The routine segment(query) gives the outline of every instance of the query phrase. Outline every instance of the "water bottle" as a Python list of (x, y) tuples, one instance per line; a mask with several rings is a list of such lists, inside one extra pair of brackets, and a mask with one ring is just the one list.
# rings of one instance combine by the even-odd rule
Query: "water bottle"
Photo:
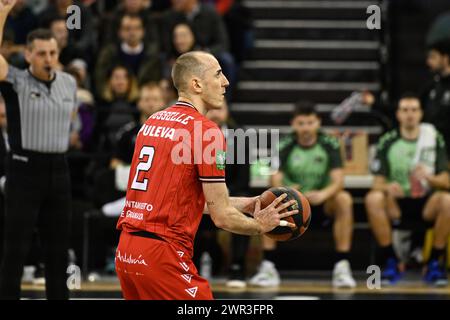
[(201, 266), (200, 267), (200, 274), (203, 278), (208, 279), (210, 279), (212, 275), (212, 260), (210, 255), (206, 250), (202, 255), (200, 261)]
[(416, 178), (414, 174), (411, 173), (410, 176), (411, 196), (413, 198), (420, 198), (426, 195), (426, 190), (423, 184), (420, 180)]
[(353, 111), (356, 108), (362, 105), (363, 105), (363, 97), (362, 93), (358, 92), (353, 92), (352, 94), (332, 110), (330, 117), (337, 124), (342, 124), (349, 116)]

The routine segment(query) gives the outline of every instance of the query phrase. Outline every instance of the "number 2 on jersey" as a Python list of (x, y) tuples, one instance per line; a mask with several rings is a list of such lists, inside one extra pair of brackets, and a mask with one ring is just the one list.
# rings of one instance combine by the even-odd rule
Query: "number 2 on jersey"
[(145, 156), (148, 156), (147, 161), (143, 162), (139, 162), (139, 163), (136, 168), (136, 173), (133, 180), (131, 187), (131, 189), (143, 191), (147, 191), (148, 183), (148, 179), (144, 178), (142, 181), (138, 181), (138, 177), (140, 172), (143, 171), (148, 172), (151, 167), (155, 151), (153, 146), (144, 146), (141, 150), (139, 156), (139, 161), (143, 160)]

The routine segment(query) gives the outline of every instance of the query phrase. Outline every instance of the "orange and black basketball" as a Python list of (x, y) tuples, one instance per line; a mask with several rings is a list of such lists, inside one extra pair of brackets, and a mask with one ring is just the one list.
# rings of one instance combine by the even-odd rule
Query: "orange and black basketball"
[(293, 228), (286, 226), (279, 226), (265, 234), (269, 237), (278, 241), (286, 241), (295, 239), (301, 236), (308, 228), (311, 220), (311, 211), (309, 203), (306, 197), (300, 192), (294, 189), (287, 187), (274, 187), (262, 193), (260, 197), (261, 203), (261, 208), (264, 208), (274, 201), (278, 197), (285, 193), (288, 195), (283, 201), (283, 203), (292, 200), (296, 200), (297, 203), (280, 212), (291, 211), (296, 209), (300, 212), (284, 219), (291, 223), (294, 223), (297, 227)]

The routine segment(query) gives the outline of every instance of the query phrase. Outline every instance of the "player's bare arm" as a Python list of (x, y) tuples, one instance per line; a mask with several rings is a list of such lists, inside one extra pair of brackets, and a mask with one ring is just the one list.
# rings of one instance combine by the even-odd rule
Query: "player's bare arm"
[[(11, 10), (14, 6), (16, 2), (16, 0), (0, 0), (0, 47), (2, 44), (4, 30), (4, 26), (8, 15)], [(8, 71), (8, 63), (4, 57), (0, 54), (0, 81), (2, 81), (6, 79)]]
[(428, 173), (423, 165), (420, 165), (416, 167), (415, 172), (415, 176), (420, 180), (426, 179), (425, 180), (429, 183), (431, 187), (438, 189), (449, 189), (450, 187), (450, 177), (449, 172), (445, 171), (443, 171), (437, 174), (433, 175)]
[(438, 189), (446, 189), (446, 190), (450, 189), (450, 175), (449, 173), (444, 171), (436, 175), (431, 175), (426, 177), (426, 178), (429, 183), (431, 187)]
[(321, 190), (324, 194), (326, 200), (334, 196), (335, 195), (344, 188), (344, 173), (343, 169), (339, 168), (330, 171), (330, 173), (331, 183), (325, 188)]
[(398, 183), (399, 182), (393, 182), (389, 183), (387, 182), (385, 177), (380, 175), (376, 175), (374, 178), (373, 187), (372, 185), (372, 190), (381, 191), (390, 195), (395, 198), (403, 197), (404, 193), (401, 187)]
[(326, 187), (320, 190), (307, 192), (305, 195), (307, 197), (311, 204), (316, 205), (322, 204), (327, 200), (331, 198), (344, 188), (344, 173), (342, 168), (338, 168), (330, 171), (331, 183)]
[[(256, 201), (258, 197), (229, 197), (230, 202), (231, 206), (232, 206), (241, 212), (242, 212), (249, 215), (253, 215), (255, 207)], [(205, 214), (209, 214), (208, 204), (209, 205), (215, 205), (214, 200), (209, 203), (205, 202), (205, 204), (203, 212)]]
[(257, 202), (258, 197), (230, 197), (230, 202), (232, 206), (241, 212), (248, 214), (253, 216), (253, 214), (255, 210), (256, 200)]
[[(225, 183), (203, 183), (203, 190), (210, 215), (215, 225), (218, 227), (231, 232), (246, 235), (251, 235), (262, 234), (272, 230), (279, 225), (281, 219), (292, 215), (298, 213), (298, 209), (282, 213), (280, 212), (294, 204), (294, 200), (285, 203), (281, 203), (286, 196), (286, 193), (276, 199), (268, 206), (261, 210), (261, 205), (259, 199), (256, 200), (254, 213), (252, 219), (246, 216), (232, 205), (229, 198), (227, 188)], [(290, 228), (295, 226), (293, 224), (289, 224)]]

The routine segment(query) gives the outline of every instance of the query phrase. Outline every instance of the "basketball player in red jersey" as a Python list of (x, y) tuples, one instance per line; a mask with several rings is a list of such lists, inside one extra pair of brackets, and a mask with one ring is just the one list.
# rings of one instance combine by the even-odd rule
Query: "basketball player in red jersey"
[[(298, 210), (280, 213), (295, 202), (281, 203), (286, 194), (279, 197), (261, 211), (258, 198), (229, 198), (225, 181), (225, 142), (221, 130), (211, 121), (204, 116), (208, 110), (222, 108), (225, 91), (229, 84), (218, 62), (212, 55), (202, 52), (189, 52), (179, 57), (173, 66), (172, 77), (179, 94), (178, 103), (151, 116), (138, 133), (129, 179), (125, 205), (116, 227), (122, 231), (116, 254), (116, 268), (124, 299), (213, 299), (212, 292), (206, 279), (200, 277), (192, 261), (194, 238), (204, 210), (208, 213), (217, 227), (240, 234), (252, 235), (265, 233), (280, 225), (295, 227), (280, 219), (295, 214)], [(253, 215), (252, 219), (243, 213)]]

